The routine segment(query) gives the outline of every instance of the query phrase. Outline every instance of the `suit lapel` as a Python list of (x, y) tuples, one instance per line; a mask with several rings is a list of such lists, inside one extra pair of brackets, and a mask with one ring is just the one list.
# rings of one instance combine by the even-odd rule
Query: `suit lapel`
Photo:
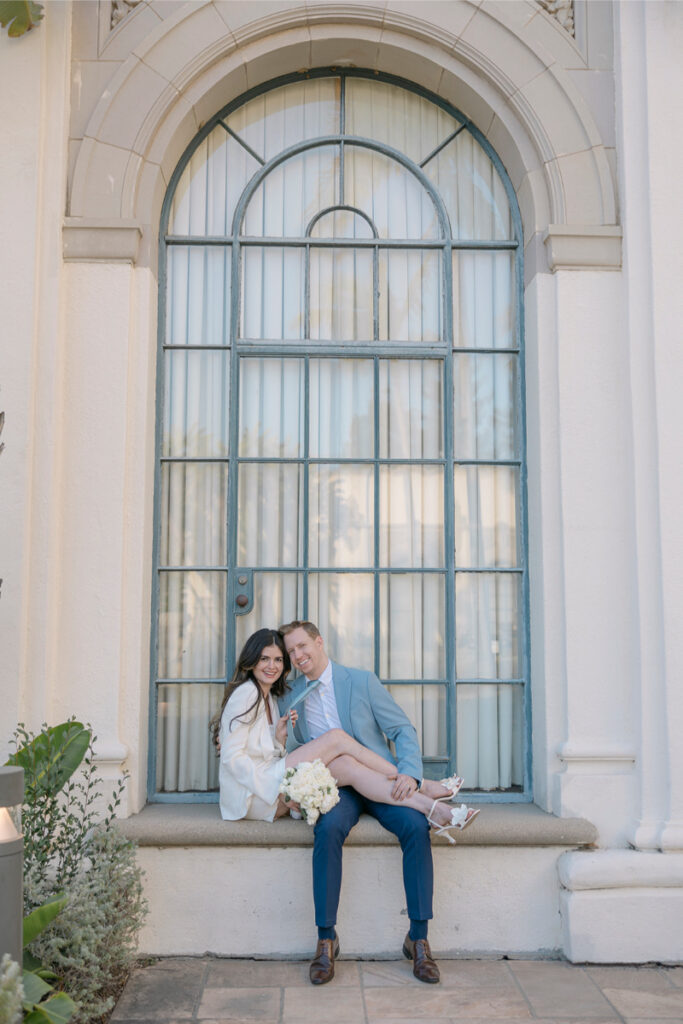
[(351, 681), (350, 676), (346, 668), (336, 663), (332, 662), (333, 683), (336, 702), (340, 720), (342, 727), (349, 735), (353, 735), (351, 725), (350, 709), (351, 693)]

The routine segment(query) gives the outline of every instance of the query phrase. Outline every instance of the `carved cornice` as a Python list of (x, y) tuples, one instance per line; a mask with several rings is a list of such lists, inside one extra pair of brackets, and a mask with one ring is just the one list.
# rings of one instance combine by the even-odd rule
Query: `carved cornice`
[(574, 4), (573, 0), (537, 0), (538, 3), (550, 14), (557, 19), (560, 24), (570, 35), (574, 36), (575, 32), (574, 19)]
[(114, 29), (142, 0), (112, 0), (111, 4), (110, 25), (110, 29)]
[[(575, 32), (574, 19), (574, 0), (536, 0), (551, 16), (555, 17), (560, 24), (570, 35), (574, 36)], [(113, 30), (142, 0), (111, 0), (110, 29)]]

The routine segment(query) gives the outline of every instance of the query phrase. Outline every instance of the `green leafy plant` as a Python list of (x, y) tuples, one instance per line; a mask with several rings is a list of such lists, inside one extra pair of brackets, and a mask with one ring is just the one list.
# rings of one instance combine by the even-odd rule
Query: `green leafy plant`
[[(95, 769), (94, 750), (96, 739), (90, 728), (73, 718), (56, 726), (44, 726), (36, 736), (20, 724), (11, 740), (16, 748), (8, 763), (25, 768), (25, 795), (22, 816), (25, 850), (24, 879), (25, 943), (24, 966), (33, 976), (24, 983), (26, 1003), (35, 1000), (24, 1023), (35, 1024), (68, 1020), (64, 1015), (72, 1002), (73, 1024), (81, 1024), (101, 1018), (110, 1009), (134, 962), (138, 932), (146, 912), (141, 873), (135, 861), (135, 847), (112, 826), (128, 776), (124, 776), (115, 786), (103, 816), (96, 811), (101, 806), (102, 784)], [(65, 992), (51, 993), (50, 983), (57, 979)], [(46, 1007), (54, 1016), (46, 1016)]]
[[(64, 988), (79, 1003), (74, 1020), (80, 1022), (97, 1020), (111, 1010), (135, 960), (137, 936), (146, 909), (142, 888), (141, 874), (135, 860), (135, 847), (115, 829), (96, 829), (88, 843), (89, 866), (79, 873), (69, 888), (69, 901), (52, 926), (33, 942), (31, 948), (35, 956), (58, 975)], [(38, 898), (40, 893), (29, 884), (33, 898)]]
[[(16, 750), (6, 763), (24, 768), (25, 797), (22, 818), (24, 837), (24, 871), (42, 889), (47, 882), (53, 892), (62, 890), (73, 880), (83, 860), (87, 838), (98, 821), (96, 806), (102, 795), (101, 783), (96, 773), (94, 758), (94, 737), (91, 730), (73, 718), (56, 726), (44, 726), (36, 736), (19, 723), (12, 740)], [(125, 787), (125, 777), (120, 780), (113, 793), (102, 827), (109, 828)], [(26, 913), (33, 908), (25, 905)]]
[(43, 4), (29, 0), (0, 0), (0, 24), (3, 28), (9, 24), (8, 33), (9, 37), (19, 37), (34, 28), (44, 16)]
[(35, 909), (23, 919), (24, 966), (22, 984), (23, 991), (22, 1004), (24, 1015), (24, 1024), (63, 1024), (71, 1019), (76, 1009), (76, 1003), (64, 992), (56, 992), (51, 982), (57, 979), (57, 974), (46, 968), (27, 950), (27, 946), (38, 938), (58, 916), (69, 902), (63, 894), (57, 894)]

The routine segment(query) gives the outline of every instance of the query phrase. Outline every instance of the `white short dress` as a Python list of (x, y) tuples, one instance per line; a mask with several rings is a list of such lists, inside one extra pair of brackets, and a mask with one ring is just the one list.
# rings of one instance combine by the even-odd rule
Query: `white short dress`
[[(257, 713), (248, 710), (257, 698), (256, 684), (248, 680), (237, 688), (231, 696), (223, 711), (219, 733), (221, 748), (219, 775), (221, 816), (227, 820), (251, 819), (273, 821), (277, 807), (279, 788), (285, 772), (285, 748), (275, 738), (275, 724), (269, 724), (264, 703), (260, 703)], [(268, 699), (273, 723), (277, 723), (279, 712), (275, 700), (269, 695)]]

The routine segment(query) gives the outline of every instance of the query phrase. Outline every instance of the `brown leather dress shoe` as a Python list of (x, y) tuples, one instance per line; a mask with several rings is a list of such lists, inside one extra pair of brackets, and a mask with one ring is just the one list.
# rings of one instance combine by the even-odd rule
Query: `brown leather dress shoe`
[(334, 976), (334, 959), (339, 956), (340, 948), (338, 936), (335, 931), (335, 939), (322, 939), (318, 941), (315, 956), (310, 965), (309, 976), (312, 984), (319, 985), (329, 982)]
[(413, 960), (413, 973), (418, 980), (425, 983), (434, 984), (440, 982), (440, 974), (438, 966), (432, 957), (429, 942), (425, 939), (411, 940), (408, 933), (404, 941), (403, 952), (406, 957)]

